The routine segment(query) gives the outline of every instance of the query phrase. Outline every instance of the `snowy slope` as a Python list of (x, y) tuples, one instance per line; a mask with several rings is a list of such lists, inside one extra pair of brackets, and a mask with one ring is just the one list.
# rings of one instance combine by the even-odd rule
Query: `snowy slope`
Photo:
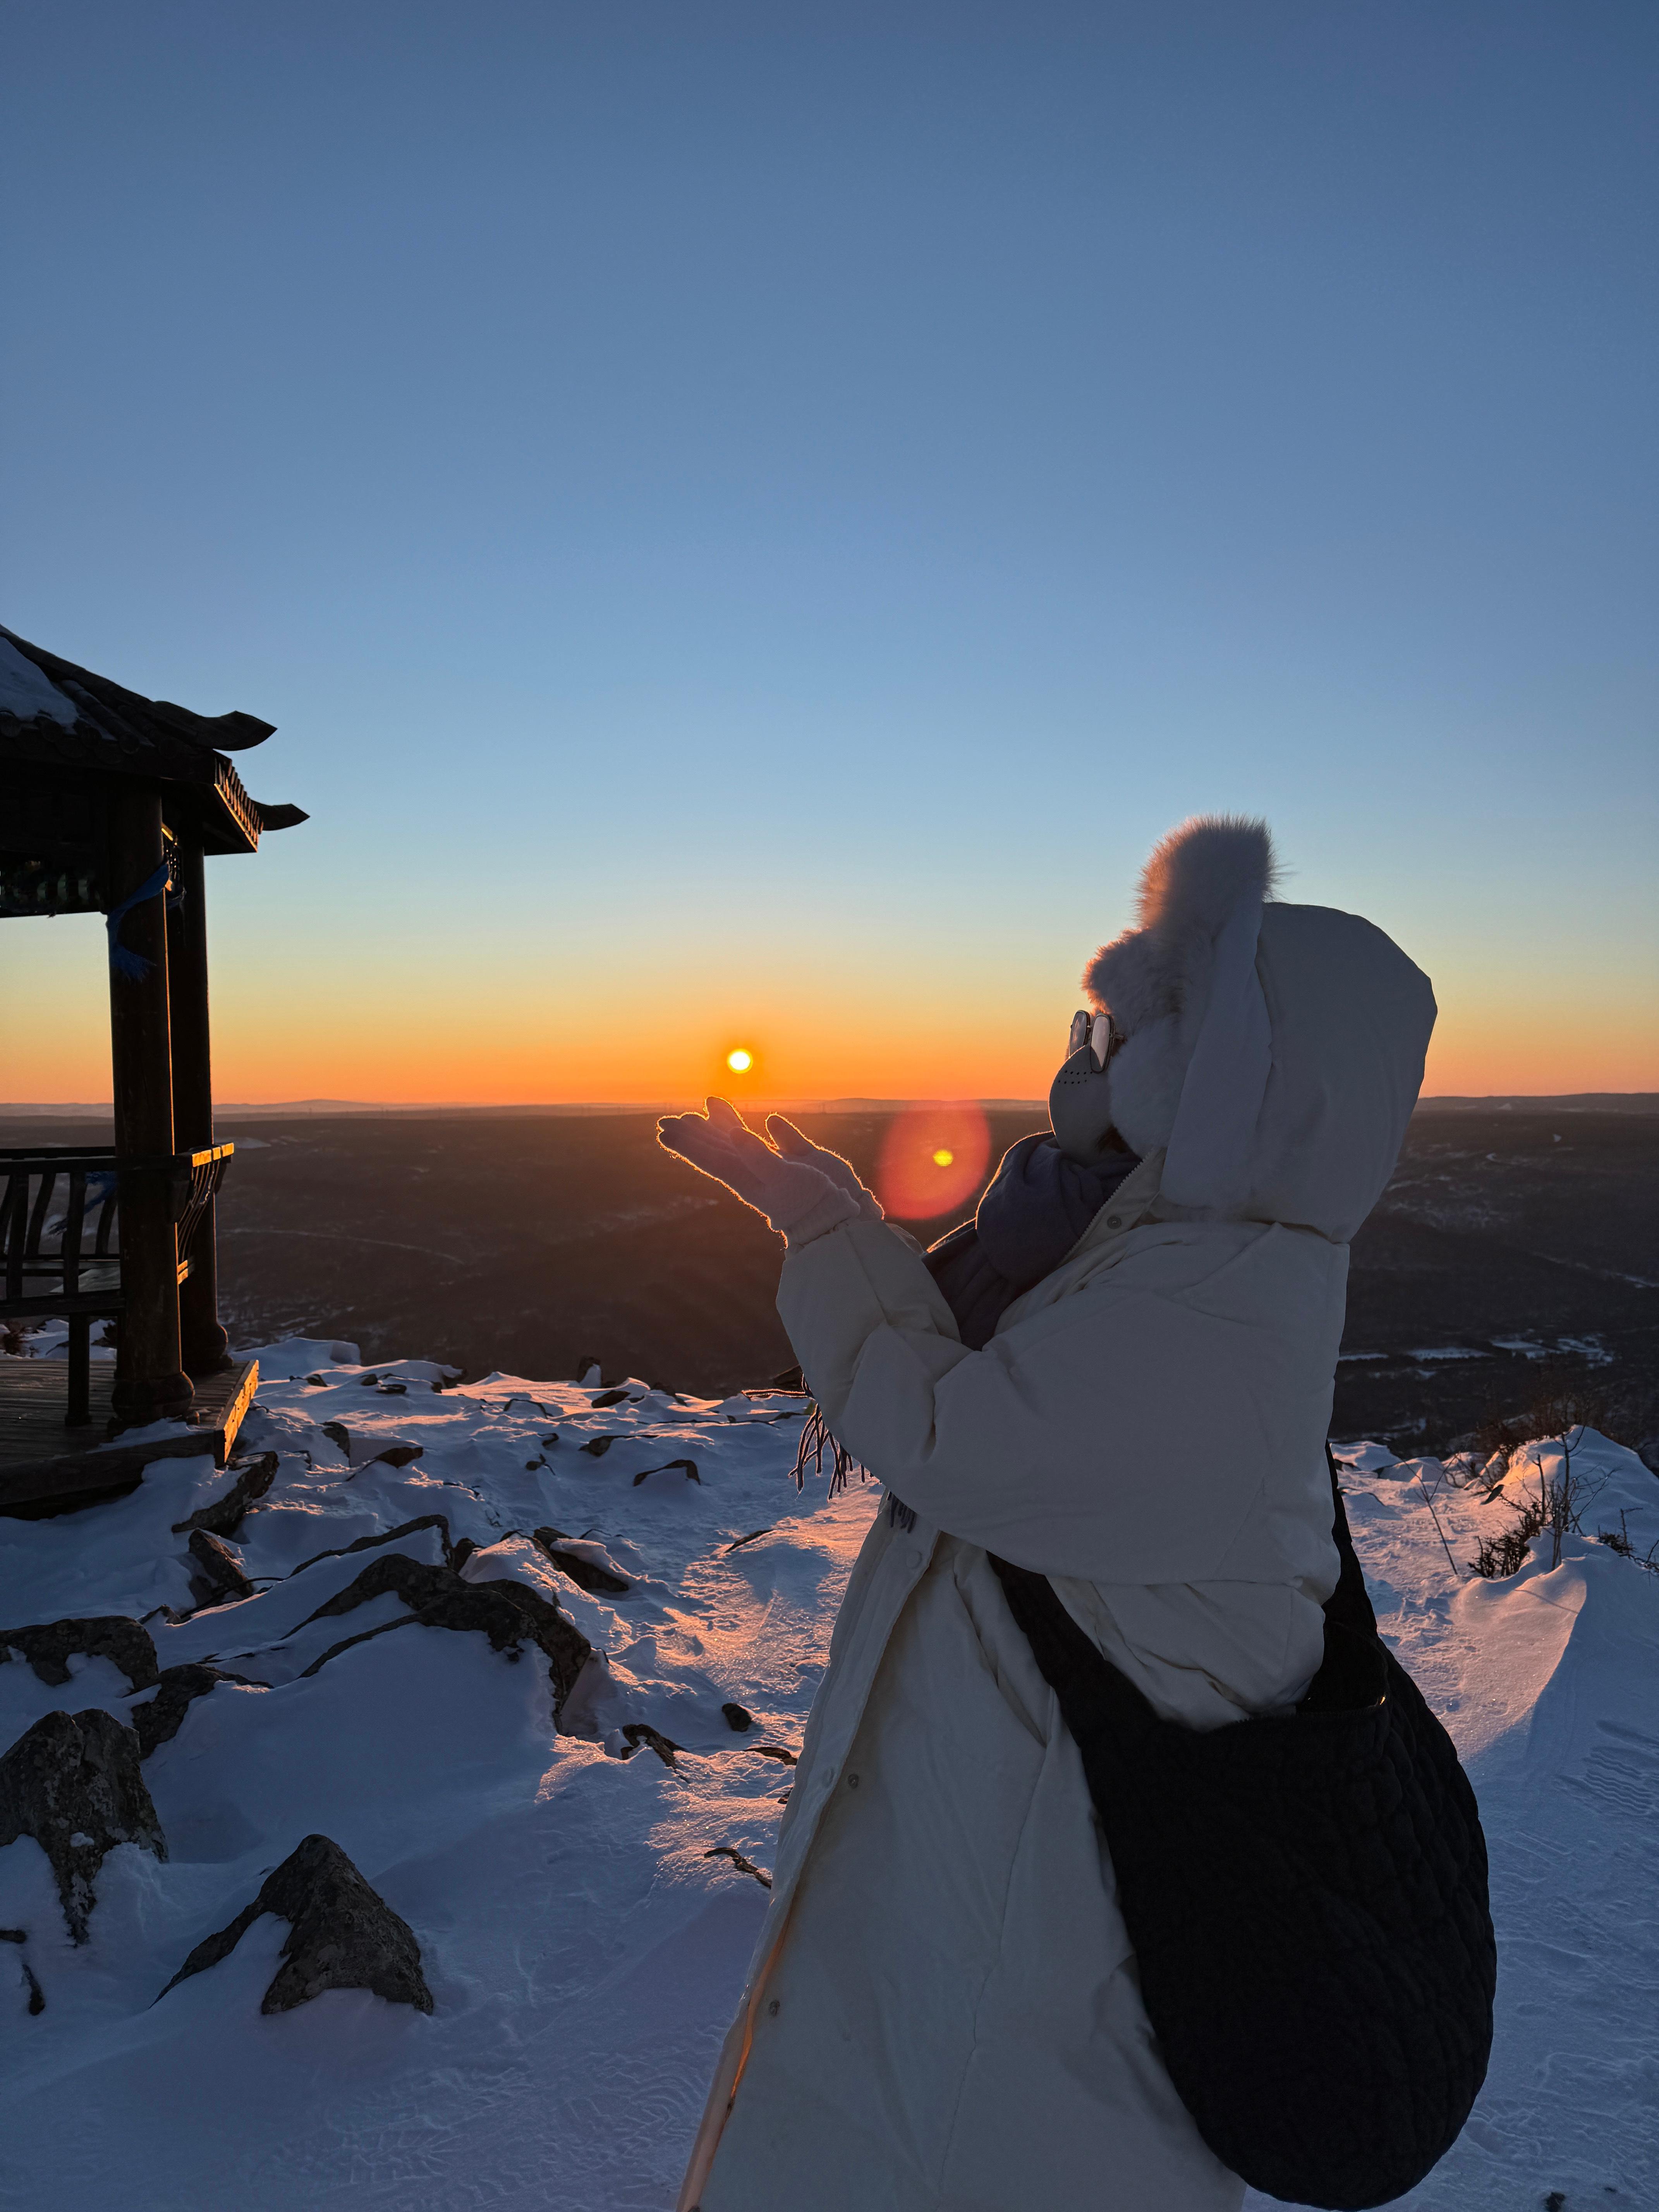
[[(231, 1541), (256, 1595), (196, 1611), (182, 1521), (230, 1486), (207, 1462), (161, 1461), (127, 1499), (46, 1522), (0, 1522), (0, 1626), (105, 1613), (145, 1616), (162, 1668), (210, 1658), (249, 1681), (215, 1686), (143, 1766), (170, 1856), (122, 1845), (104, 1863), (88, 1944), (70, 1945), (44, 1853), (27, 1837), (0, 1851), (0, 1925), (27, 1935), (0, 1954), (0, 2203), (88, 2212), (395, 2205), (411, 2212), (557, 2204), (575, 2212), (665, 2212), (764, 1902), (763, 1871), (839, 1596), (876, 1499), (792, 1486), (799, 1400), (683, 1401), (631, 1382), (623, 1402), (595, 1407), (594, 1390), (496, 1376), (460, 1389), (415, 1360), (363, 1371), (340, 1346), (297, 1341), (260, 1351), (264, 1380), (243, 1449), (279, 1453), (277, 1477)], [(1463, 2142), (1411, 2202), (1419, 2212), (1498, 2212), (1563, 2191), (1567, 2206), (1659, 2204), (1659, 1936), (1652, 1914), (1659, 1864), (1659, 1578), (1577, 1536), (1552, 1569), (1548, 1537), (1509, 1582), (1471, 1582), (1451, 1567), (1510, 1516), (1426, 1462), (1393, 1467), (1374, 1447), (1358, 1453), (1349, 1508), (1384, 1626), (1466, 1748), (1486, 1814), (1504, 1952), (1499, 2040), (1489, 2087)], [(313, 1830), (333, 1838), (418, 1937), (433, 2014), (342, 1990), (270, 2018), (258, 2010), (287, 1924), (265, 1917), (225, 1960), (155, 2001), (191, 1948), (250, 1903), (265, 1874)], [(511, 1575), (553, 1600), (610, 1660), (610, 1686), (591, 1669), (554, 1729), (547, 1659), (495, 1652), (484, 1635), (416, 1625), (391, 1591), (343, 1617), (307, 1618), (387, 1552), (436, 1565), (448, 1538), (470, 1582)], [(75, 1657), (70, 1684), (53, 1689), (20, 1661), (0, 1667), (0, 1750), (46, 1711), (100, 1706), (130, 1722), (137, 1699), (110, 1661)], [(1659, 1485), (1631, 1455), (1593, 1438), (1577, 1464), (1605, 1486), (1585, 1525), (1626, 1524), (1638, 1551), (1659, 1538)], [(606, 1596), (580, 1589), (534, 1535), (551, 1528), (556, 1548), (629, 1586)], [(642, 1723), (682, 1749), (617, 1756)], [(373, 1540), (432, 1514), (444, 1520), (382, 1546)], [(374, 1455), (400, 1443), (421, 1456), (398, 1468)], [(383, 1632), (305, 1672), (347, 1637)], [(29, 2013), (26, 1965), (46, 2000)]]

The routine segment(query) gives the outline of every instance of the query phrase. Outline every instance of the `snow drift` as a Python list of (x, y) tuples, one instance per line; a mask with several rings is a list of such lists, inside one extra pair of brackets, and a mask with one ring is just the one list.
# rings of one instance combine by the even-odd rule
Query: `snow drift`
[[(51, 1714), (106, 1713), (135, 1734), (165, 1857), (138, 1832), (103, 1850), (82, 1943), (74, 1942), (48, 1851), (29, 1833), (0, 1849), (0, 2198), (83, 2212), (395, 2205), (407, 2212), (562, 2204), (577, 2212), (664, 2212), (762, 1912), (773, 1836), (833, 1620), (876, 1493), (791, 1486), (802, 1401), (781, 1395), (702, 1401), (628, 1382), (617, 1392), (495, 1376), (459, 1389), (430, 1362), (359, 1366), (351, 1346), (294, 1340), (259, 1351), (264, 1380), (234, 1470), (167, 1459), (127, 1498), (43, 1522), (0, 1521), (0, 1632), (68, 1620), (141, 1622), (161, 1688), (119, 1639), (34, 1664), (22, 1644), (0, 1667), (0, 1753)], [(1419, 2212), (1659, 2203), (1659, 1578), (1594, 1537), (1616, 1530), (1638, 1557), (1659, 1540), (1659, 1485), (1632, 1454), (1588, 1433), (1572, 1456), (1580, 1530), (1537, 1535), (1506, 1579), (1472, 1578), (1467, 1564), (1527, 1498), (1535, 1465), (1459, 1487), (1436, 1461), (1394, 1462), (1376, 1446), (1346, 1451), (1349, 1517), (1382, 1627), (1460, 1741), (1487, 1822), (1501, 1958), (1498, 2039), (1488, 2086), (1457, 2148), (1407, 2203)], [(290, 1930), (273, 1877), (322, 1838), (346, 1892), (355, 1870), (420, 1954), (386, 1986), (429, 1990), (432, 2009), (343, 1986), (263, 2013)]]

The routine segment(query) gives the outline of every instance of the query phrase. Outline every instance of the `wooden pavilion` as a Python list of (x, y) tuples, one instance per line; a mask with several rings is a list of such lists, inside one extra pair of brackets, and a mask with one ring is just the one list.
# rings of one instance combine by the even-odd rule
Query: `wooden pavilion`
[[(135, 1480), (150, 1459), (212, 1449), (224, 1465), (258, 1379), (256, 1364), (232, 1362), (217, 1312), (214, 1200), (234, 1146), (214, 1142), (204, 862), (208, 855), (255, 852), (261, 833), (305, 821), (301, 809), (252, 801), (226, 756), (264, 743), (273, 726), (240, 712), (210, 718), (139, 696), (0, 629), (0, 918), (99, 912), (106, 917), (115, 1129), (112, 1146), (0, 1147), (0, 1325), (67, 1320), (66, 1358), (0, 1361), (0, 1511), (44, 1510)], [(115, 1362), (90, 1360), (91, 1324), (100, 1317), (114, 1323)]]

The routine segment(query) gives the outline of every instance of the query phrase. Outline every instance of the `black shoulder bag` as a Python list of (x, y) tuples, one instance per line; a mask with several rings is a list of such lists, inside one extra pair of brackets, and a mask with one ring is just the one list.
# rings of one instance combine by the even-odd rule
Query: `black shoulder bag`
[(1448, 1735), (1378, 1635), (1330, 1461), (1341, 1579), (1326, 1607), (1324, 1662), (1294, 1717), (1250, 1718), (1203, 1733), (1164, 1720), (1071, 1619), (1046, 1577), (992, 1558), (1013, 1613), (1077, 1741), (1113, 1864), (1147, 2012), (1173, 2082), (1212, 2151), (1255, 2190), (1293, 2204), (1354, 2212), (1386, 2203), (1418, 2184), (1456, 2140), (1485, 2077), (1492, 2039), (1497, 1954), (1488, 1903), (1486, 1851), (1475, 1800)]

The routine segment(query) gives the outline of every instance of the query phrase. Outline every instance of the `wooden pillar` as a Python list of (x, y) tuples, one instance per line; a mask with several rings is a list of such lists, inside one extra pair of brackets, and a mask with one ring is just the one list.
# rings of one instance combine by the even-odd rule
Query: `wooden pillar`
[[(179, 1152), (207, 1149), (215, 1142), (210, 1062), (209, 982), (204, 896), (204, 865), (200, 830), (193, 823), (174, 823), (176, 876), (183, 897), (167, 916), (174, 1135)], [(228, 1339), (217, 1317), (215, 1204), (210, 1199), (195, 1230), (187, 1255), (191, 1271), (179, 1292), (182, 1364), (191, 1376), (198, 1379), (228, 1367)]]
[[(121, 1173), (119, 1236), (125, 1309), (119, 1321), (112, 1428), (118, 1430), (187, 1414), (193, 1390), (180, 1362), (177, 1255), (171, 1178), (161, 1173)], [(119, 927), (123, 945), (151, 963), (142, 979), (110, 972), (111, 1020), (116, 1152), (118, 1160), (156, 1158), (174, 1152), (165, 900), (157, 896), (133, 908)], [(165, 855), (160, 792), (112, 777), (108, 787), (107, 896), (114, 906), (150, 877)]]

